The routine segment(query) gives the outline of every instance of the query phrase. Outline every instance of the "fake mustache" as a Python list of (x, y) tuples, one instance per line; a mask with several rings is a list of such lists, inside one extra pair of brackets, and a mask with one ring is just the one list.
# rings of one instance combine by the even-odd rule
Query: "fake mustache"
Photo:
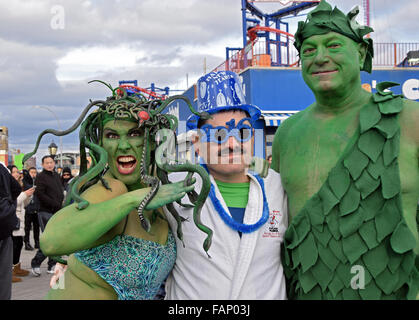
[(228, 147), (220, 150), (218, 151), (218, 155), (219, 157), (231, 154), (243, 155), (247, 152), (239, 146), (232, 148)]

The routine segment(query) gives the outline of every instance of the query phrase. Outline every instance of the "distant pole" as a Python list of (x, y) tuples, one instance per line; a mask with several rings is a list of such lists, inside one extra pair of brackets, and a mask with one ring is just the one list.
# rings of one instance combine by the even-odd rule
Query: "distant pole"
[(206, 71), (207, 69), (206, 61), (206, 57), (204, 57), (203, 66), (204, 75), (208, 72)]
[(189, 88), (188, 81), (188, 73), (186, 73), (186, 88), (188, 89)]
[(247, 25), (246, 16), (247, 8), (246, 10), (247, 0), (243, 0), (241, 1), (242, 5), (242, 24), (243, 42), (243, 48), (245, 48), (247, 44)]
[[(368, 0), (363, 0), (364, 19), (364, 23), (366, 26), (370, 26), (370, 1)], [(366, 37), (369, 38), (370, 36), (370, 34), (367, 34)]]

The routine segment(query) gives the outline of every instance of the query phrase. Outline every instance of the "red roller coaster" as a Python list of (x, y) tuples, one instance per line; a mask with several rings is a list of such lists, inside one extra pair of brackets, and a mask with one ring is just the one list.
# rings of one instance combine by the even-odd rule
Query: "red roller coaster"
[(163, 100), (167, 99), (167, 96), (163, 94), (160, 94), (150, 90), (139, 87), (134, 85), (126, 84), (121, 84), (120, 87), (125, 88), (128, 93), (133, 94), (137, 94), (139, 93), (148, 95), (148, 98), (151, 99), (158, 99)]

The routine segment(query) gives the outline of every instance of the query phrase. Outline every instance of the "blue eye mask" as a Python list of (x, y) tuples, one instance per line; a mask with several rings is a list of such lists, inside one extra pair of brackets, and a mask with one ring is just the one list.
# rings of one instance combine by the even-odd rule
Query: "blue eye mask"
[(253, 134), (252, 126), (248, 124), (245, 124), (245, 122), (252, 123), (251, 118), (243, 118), (235, 127), (235, 118), (226, 123), (227, 127), (223, 126), (218, 126), (214, 128), (212, 125), (208, 124), (203, 125), (200, 129), (203, 142), (212, 142), (222, 144), (226, 142), (230, 136), (233, 136), (238, 142), (242, 143), (247, 141), (252, 138)]

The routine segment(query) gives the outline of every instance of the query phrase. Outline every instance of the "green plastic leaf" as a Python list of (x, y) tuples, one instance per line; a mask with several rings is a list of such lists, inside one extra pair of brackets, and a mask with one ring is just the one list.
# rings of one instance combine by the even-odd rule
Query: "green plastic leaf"
[(299, 241), (298, 235), (295, 229), (295, 228), (294, 224), (290, 224), (285, 234), (285, 238), (287, 245), (285, 246), (289, 249), (292, 249), (296, 247), (301, 241)]
[(378, 287), (381, 288), (386, 295), (390, 295), (395, 289), (398, 283), (398, 274), (393, 274), (386, 268), (383, 272), (379, 274), (375, 280)]
[(362, 259), (366, 267), (374, 278), (376, 278), (386, 267), (389, 261), (389, 257), (387, 253), (387, 251), (384, 245), (385, 244), (381, 244), (375, 248), (370, 250), (366, 253), (363, 255)]
[(393, 197), (399, 193), (401, 189), (399, 173), (397, 162), (398, 161), (395, 161), (381, 174), (382, 192), (383, 196), (385, 199), (389, 199)]
[(360, 201), (360, 192), (359, 192), (354, 184), (351, 184), (348, 190), (348, 191), (341, 200), (341, 201), (339, 205), (340, 216), (343, 216), (349, 214), (353, 212), (358, 208)]
[[(355, 266), (359, 266), (363, 268), (364, 276), (364, 285), (368, 285), (373, 279), (372, 275), (371, 274), (365, 266), (363, 260), (362, 262), (362, 258), (360, 258), (352, 265)], [(354, 271), (354, 275), (358, 272)], [(352, 278), (351, 280), (353, 280)]]
[(369, 162), (368, 157), (357, 148), (355, 147), (346, 158), (343, 163), (346, 168), (348, 169), (350, 174), (355, 181), (360, 175)]
[(343, 251), (342, 244), (342, 242), (336, 240), (332, 237), (329, 242), (329, 248), (332, 253), (343, 263), (347, 263), (348, 261), (348, 260)]
[(360, 114), (360, 130), (361, 134), (370, 129), (380, 121), (382, 115), (381, 114), (378, 108), (378, 104), (370, 104), (365, 108), (361, 109)]
[(385, 200), (382, 195), (382, 191), (379, 187), (378, 189), (368, 196), (368, 197), (361, 201), (361, 205), (364, 209), (365, 222), (366, 221), (373, 219), (380, 211), (384, 204)]
[(322, 300), (323, 296), (320, 288), (317, 284), (313, 289), (306, 293), (306, 294), (299, 297), (300, 300)]
[(362, 290), (359, 290), (359, 293), (363, 300), (378, 300), (381, 298), (382, 292), (380, 288), (376, 285), (374, 281), (372, 281), (369, 285), (365, 286), (366, 287)]
[(402, 269), (408, 274), (410, 274), (415, 264), (415, 255), (412, 253), (404, 255), (404, 256), (403, 260), (401, 264)]
[(311, 271), (307, 271), (309, 272), (302, 273), (299, 278), (299, 280), (301, 284), (302, 290), (303, 288), (304, 293), (307, 293), (314, 288), (317, 284), (318, 283), (316, 278), (312, 275)]
[(300, 245), (299, 248), (300, 260), (302, 267), (303, 274), (305, 272), (313, 266), (316, 262), (318, 258), (318, 252), (314, 237), (310, 232), (308, 235)]
[(369, 220), (363, 224), (359, 230), (360, 235), (366, 244), (369, 249), (372, 249), (376, 247), (379, 243), (377, 240), (377, 233), (374, 220)]
[(347, 264), (339, 264), (337, 268), (336, 269), (336, 273), (339, 277), (342, 282), (344, 287), (346, 288), (350, 288), (351, 286), (351, 281), (354, 276), (354, 274), (350, 272), (352, 267)]
[(396, 132), (398, 133), (391, 139), (387, 140), (384, 146), (383, 151), (383, 162), (385, 166), (389, 166), (393, 161), (395, 159), (396, 159), (399, 154), (400, 148), (400, 132)]
[(364, 218), (363, 211), (362, 207), (360, 207), (353, 213), (339, 218), (339, 229), (343, 237), (347, 237), (351, 234), (358, 230), (363, 223), (364, 222)]
[(321, 260), (325, 263), (330, 270), (334, 271), (339, 263), (339, 259), (332, 253), (332, 251), (320, 244), (318, 246), (319, 256)]
[(406, 286), (406, 284), (409, 280), (409, 274), (404, 271), (405, 270), (399, 269), (398, 275), (399, 279), (398, 284), (396, 286), (395, 290), (398, 290), (404, 286)]
[(377, 239), (380, 243), (385, 237), (393, 232), (400, 221), (401, 217), (397, 204), (397, 199), (393, 199), (387, 200), (377, 216), (375, 218), (375, 222), (377, 233)]
[(378, 83), (376, 86), (377, 93), (375, 94), (374, 95), (374, 100), (376, 97), (383, 96), (394, 96), (394, 93), (391, 91), (385, 91), (385, 90), (395, 86), (399, 86), (401, 84), (394, 82), (388, 81), (385, 81)]
[(310, 232), (311, 228), (310, 222), (306, 214), (302, 211), (300, 216), (297, 218), (299, 218), (298, 222), (294, 223), (295, 227), (295, 231), (297, 235), (299, 244), (303, 241), (309, 232)]
[(292, 262), (291, 269), (295, 269), (299, 266), (301, 262), (300, 259), (300, 255), (299, 250), (300, 252), (300, 246), (298, 246), (291, 250)]
[[(419, 279), (415, 278), (417, 279), (410, 279), (408, 283), (409, 290), (406, 298), (409, 300), (417, 300), (417, 297), (419, 289)], [(417, 274), (416, 277), (418, 277)]]
[[(376, 161), (377, 162), (370, 162), (367, 168), (367, 170), (371, 175), (374, 179), (378, 179), (385, 170), (387, 168), (384, 166), (383, 155), (380, 155)], [(388, 142), (387, 140), (386, 144)], [(383, 152), (384, 154), (384, 149)]]
[(342, 246), (344, 253), (347, 257), (349, 261), (351, 264), (353, 263), (366, 252), (368, 251), (368, 248), (358, 233), (354, 233), (346, 238), (342, 238)]
[(321, 200), (322, 206), (322, 208), (324, 215), (327, 215), (334, 206), (339, 203), (339, 200), (335, 195), (329, 188), (326, 182), (321, 188), (318, 193), (319, 196)]
[(387, 139), (389, 139), (393, 137), (399, 129), (398, 120), (397, 122), (397, 117), (391, 116), (383, 115), (381, 119), (374, 127), (375, 128)]
[(331, 282), (333, 277), (333, 273), (331, 269), (328, 268), (326, 264), (323, 263), (321, 259), (319, 259), (315, 265), (311, 268), (311, 272), (312, 274), (316, 279), (320, 286), (323, 292), (327, 287), (327, 285)]
[(342, 290), (343, 298), (346, 300), (360, 300), (361, 298), (361, 297), (358, 292), (360, 289), (355, 290), (351, 288), (345, 288)]
[[(313, 234), (320, 244), (324, 246), (322, 247), (327, 247), (329, 241), (332, 236), (328, 228), (323, 228), (323, 230), (319, 231), (313, 231)], [(319, 243), (318, 246), (319, 248)]]
[(377, 160), (383, 149), (385, 141), (385, 139), (376, 129), (371, 129), (361, 135), (358, 142), (358, 146), (360, 150), (366, 155), (374, 162)]
[[(315, 202), (311, 205), (309, 213), (307, 215), (309, 218), (313, 227), (317, 227), (318, 231), (323, 229), (323, 223), (325, 219), (325, 217), (323, 214), (323, 208), (322, 203), (320, 200)], [(322, 226), (321, 227), (321, 228), (318, 227)]]
[(380, 112), (384, 114), (393, 114), (398, 113), (402, 110), (403, 106), (403, 101), (401, 97), (397, 97), (397, 98), (383, 102), (378, 103)]
[(393, 274), (397, 272), (397, 271), (400, 267), (400, 265), (403, 259), (403, 255), (397, 253), (392, 250), (387, 250), (389, 255), (389, 260), (388, 267), (389, 269)]
[(344, 285), (340, 278), (339, 278), (336, 274), (328, 287), (329, 287), (330, 291), (332, 294), (333, 299), (336, 299), (339, 292), (341, 292), (344, 287)]
[[(348, 189), (350, 184), (350, 178), (348, 170), (345, 168), (341, 162), (339, 162), (339, 164), (334, 168), (333, 168), (329, 174), (328, 180), (330, 188), (335, 195), (338, 199), (341, 199)], [(367, 158), (364, 155), (365, 159)]]
[(368, 170), (364, 170), (358, 180), (356, 180), (355, 185), (360, 192), (361, 194), (361, 198), (364, 199), (374, 191), (377, 189), (380, 184), (380, 180), (379, 179), (375, 179), (369, 174)]
[(334, 208), (331, 212), (326, 218), (326, 225), (329, 230), (335, 239), (338, 240), (341, 238), (341, 234), (339, 230), (338, 216), (338, 212), (337, 208)]
[(388, 92), (384, 95), (373, 95), (374, 99), (374, 103), (375, 101), (377, 104), (386, 102), (387, 101), (394, 99), (393, 94), (392, 96), (391, 92)]

